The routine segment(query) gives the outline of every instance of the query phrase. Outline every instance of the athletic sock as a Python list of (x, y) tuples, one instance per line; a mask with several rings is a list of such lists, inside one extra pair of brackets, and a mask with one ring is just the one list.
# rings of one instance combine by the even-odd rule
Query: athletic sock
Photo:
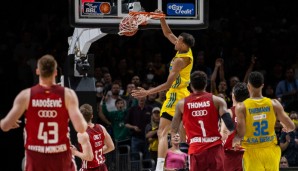
[(164, 171), (164, 166), (165, 158), (157, 158), (157, 163), (155, 171)]

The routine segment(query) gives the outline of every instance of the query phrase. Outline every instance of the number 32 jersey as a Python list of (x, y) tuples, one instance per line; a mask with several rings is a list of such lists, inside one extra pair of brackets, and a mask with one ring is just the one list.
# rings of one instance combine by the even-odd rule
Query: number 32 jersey
[(269, 98), (264, 97), (260, 99), (255, 99), (249, 98), (247, 99), (243, 102), (245, 106), (246, 110), (246, 132), (244, 138), (242, 142), (242, 146), (246, 148), (258, 148), (267, 147), (277, 143), (277, 140), (274, 127), (275, 125), (276, 120), (276, 116), (273, 108), (271, 99)]
[(187, 137), (187, 141), (189, 146), (188, 154), (198, 153), (217, 145), (222, 143), (221, 136), (219, 130), (219, 123), (220, 119), (218, 111), (213, 102), (213, 94), (205, 92), (201, 92), (199, 93), (193, 93), (189, 96), (185, 98), (184, 105), (184, 110), (182, 118)]

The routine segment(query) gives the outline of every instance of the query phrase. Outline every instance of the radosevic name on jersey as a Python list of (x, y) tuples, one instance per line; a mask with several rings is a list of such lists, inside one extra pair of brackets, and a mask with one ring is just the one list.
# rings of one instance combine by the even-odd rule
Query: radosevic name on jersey
[(203, 101), (201, 102), (195, 102), (187, 103), (188, 109), (193, 109), (205, 107), (209, 107), (210, 105), (210, 101)]
[(53, 100), (53, 99), (48, 98), (46, 99), (33, 99), (32, 102), (32, 106), (35, 107), (62, 107), (62, 100), (61, 98)]
[(167, 6), (167, 15), (178, 16), (193, 16), (195, 15), (194, 4), (190, 3), (168, 3)]

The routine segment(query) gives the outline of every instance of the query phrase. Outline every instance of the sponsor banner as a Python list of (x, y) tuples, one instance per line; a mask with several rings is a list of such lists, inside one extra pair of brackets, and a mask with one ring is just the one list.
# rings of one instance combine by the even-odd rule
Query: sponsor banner
[(87, 2), (83, 4), (83, 9), (82, 14), (85, 15), (95, 15), (106, 14), (110, 14), (111, 10), (111, 6), (110, 3), (106, 2)]
[(167, 16), (194, 16), (195, 14), (195, 5), (192, 3), (168, 3), (167, 6)]

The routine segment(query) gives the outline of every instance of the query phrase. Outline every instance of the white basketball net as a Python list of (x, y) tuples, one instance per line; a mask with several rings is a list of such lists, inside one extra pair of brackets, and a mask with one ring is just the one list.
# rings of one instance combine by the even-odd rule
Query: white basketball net
[(135, 34), (138, 29), (138, 26), (142, 24), (145, 24), (151, 17), (150, 15), (140, 14), (136, 15), (128, 15), (125, 17), (120, 21), (119, 30), (118, 34), (121, 35), (127, 35), (124, 33)]

